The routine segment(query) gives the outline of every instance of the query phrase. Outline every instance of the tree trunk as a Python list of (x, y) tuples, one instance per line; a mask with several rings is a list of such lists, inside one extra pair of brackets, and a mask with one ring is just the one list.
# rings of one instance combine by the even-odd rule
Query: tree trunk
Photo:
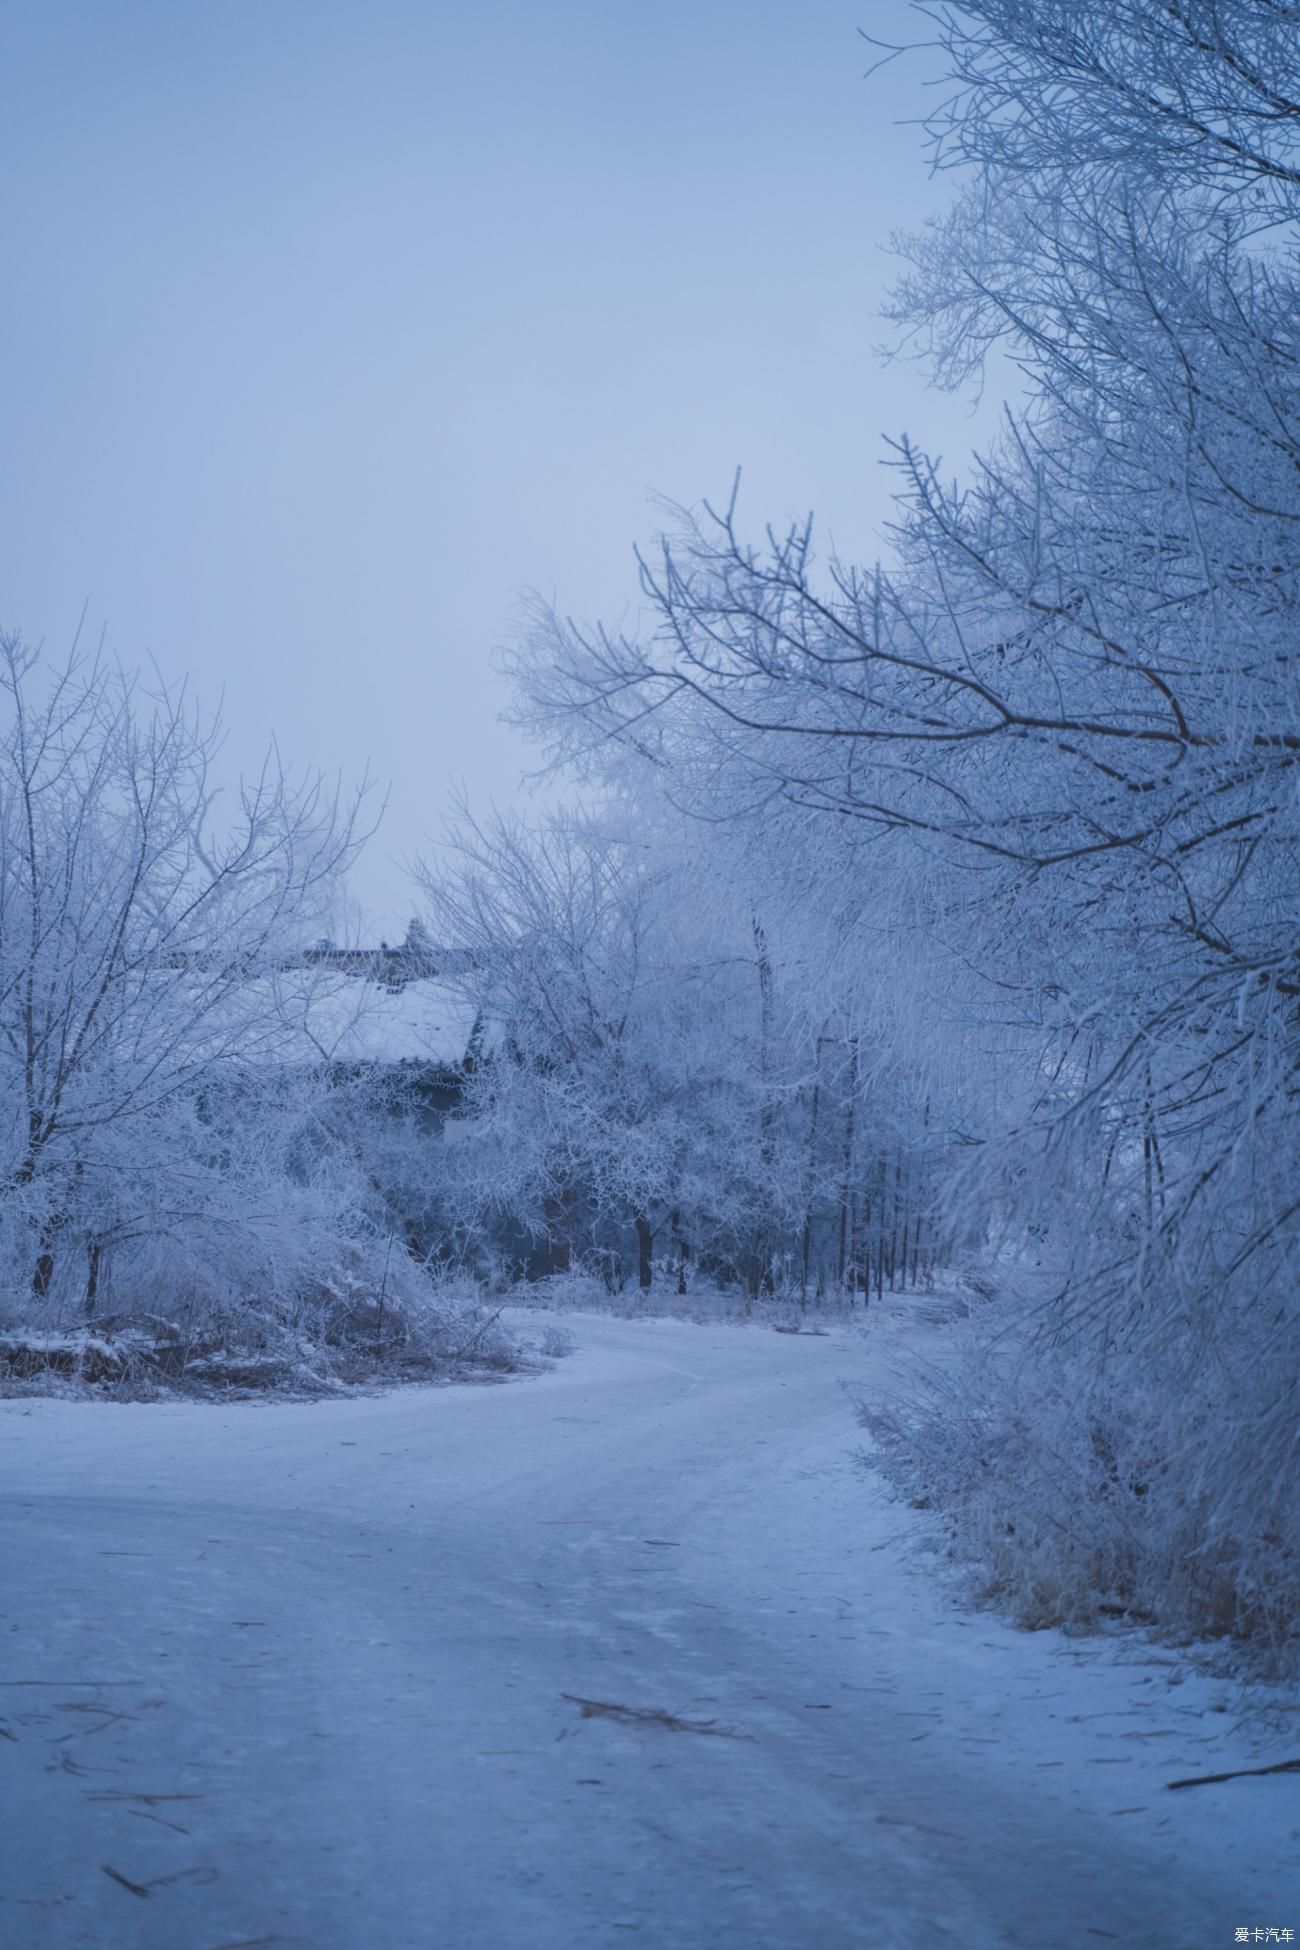
[[(758, 915), (755, 911), (751, 916), (752, 934), (755, 946), (760, 1000), (760, 1032), (759, 1069), (761, 1089), (760, 1110), (760, 1165), (763, 1178), (764, 1204), (771, 1196), (769, 1175), (773, 1165), (776, 1109), (771, 1083), (772, 1051), (774, 1031), (774, 987), (772, 966), (766, 935)], [(760, 1221), (754, 1242), (753, 1253), (756, 1269), (752, 1287), (755, 1297), (763, 1289), (769, 1261), (769, 1237), (766, 1225)]]
[(566, 1273), (572, 1269), (574, 1258), (577, 1192), (575, 1187), (565, 1186), (560, 1192), (548, 1198), (546, 1208), (547, 1262), (550, 1274)]
[(653, 1267), (652, 1255), (653, 1243), (653, 1233), (647, 1216), (643, 1212), (635, 1215), (635, 1226), (638, 1248), (638, 1282), (640, 1290), (647, 1291), (652, 1287)]
[(815, 1194), (817, 1158), (816, 1154), (820, 1099), (820, 1078), (823, 1038), (817, 1037), (815, 1053), (815, 1070), (810, 1112), (807, 1182), (805, 1198), (805, 1214), (802, 1243), (801, 1304), (806, 1304), (809, 1279), (813, 1224), (813, 1199)]
[(677, 1273), (677, 1292), (679, 1297), (687, 1294), (687, 1271), (690, 1247), (681, 1230), (681, 1214), (675, 1210), (671, 1217), (671, 1222)]
[(92, 1241), (88, 1248), (88, 1259), (87, 1276), (84, 1299), (84, 1312), (89, 1319), (95, 1312), (100, 1281), (103, 1249), (99, 1241)]
[(859, 1070), (859, 1051), (858, 1042), (855, 1037), (851, 1042), (851, 1064), (849, 1094), (846, 1116), (842, 1168), (838, 1263), (838, 1283), (842, 1289), (845, 1281), (848, 1257), (849, 1208), (852, 1195), (852, 1165), (854, 1150), (857, 1093)]

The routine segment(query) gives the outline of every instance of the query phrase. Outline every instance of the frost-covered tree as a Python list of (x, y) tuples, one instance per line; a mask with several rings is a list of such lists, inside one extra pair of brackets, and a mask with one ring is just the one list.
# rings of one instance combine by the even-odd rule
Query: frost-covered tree
[[(271, 761), (224, 817), (212, 776), (219, 732), (164, 688), (151, 693), (106, 661), (75, 659), (50, 672), (14, 637), (0, 640), (0, 1265), (10, 1326), (47, 1331), (77, 1318), (152, 1318), (176, 1343), (293, 1345), (299, 1324), (308, 1338), (380, 1285), (384, 1229), (361, 1161), (333, 1141), (331, 1106), (341, 1092), (327, 1054), (309, 1032), (324, 989), (347, 981), (303, 963), (358, 843), (354, 812), (318, 781), (295, 782)], [(414, 1278), (402, 1264), (391, 1271), (390, 1320)]]
[[(484, 1056), (469, 1081), (464, 1115), (450, 1131), (446, 1155), (447, 1193), (471, 1242), (505, 1221), (542, 1245), (551, 1268), (595, 1260), (614, 1280), (632, 1269), (644, 1289), (660, 1264), (682, 1285), (693, 1267), (756, 1291), (788, 1277), (800, 1256), (810, 1195), (808, 1121), (814, 1094), (822, 1101), (823, 1151), (829, 1152), (830, 1100), (845, 1078), (846, 1046), (808, 1033), (792, 967), (768, 936), (760, 892), (733, 876), (726, 882), (681, 819), (646, 796), (588, 816), (555, 815), (534, 831), (513, 820), (461, 821), (440, 865), (422, 875), (435, 935), (462, 952), (457, 980), (471, 992), (484, 1026)], [(816, 1191), (826, 1173), (817, 1153)]]
[[(543, 616), (521, 663), (529, 714), (590, 765), (618, 749), (675, 775), (688, 804), (752, 825), (777, 806), (874, 835), (891, 871), (932, 876), (936, 931), (971, 970), (989, 1027), (1012, 1016), (1031, 1086), (984, 1157), (983, 1197), (1037, 1237), (1055, 1274), (1052, 1331), (1073, 1335), (1099, 1392), (1060, 1391), (1081, 1435), (1058, 1496), (1092, 1498), (1114, 1550), (1071, 1549), (1049, 1486), (1059, 1430), (1027, 1438), (1042, 1489), (1041, 1550), (1065, 1607), (1104, 1579), (1173, 1616), (1176, 1561), (1189, 1619), (1289, 1631), (1298, 1596), (1296, 1373), (1300, 1363), (1300, 1108), (1296, 1088), (1300, 948), (1292, 901), (1300, 731), (1294, 643), (1300, 608), (1300, 360), (1296, 250), (1300, 165), (1300, 15), (1270, 1), (972, 0), (921, 9), (955, 83), (931, 124), (937, 162), (964, 170), (953, 212), (912, 243), (894, 317), (943, 383), (966, 383), (996, 345), (1020, 367), (1025, 393), (970, 482), (953, 485), (903, 440), (896, 559), (874, 572), (815, 560), (810, 526), (746, 542), (732, 505), (683, 517), (641, 568), (651, 627), (635, 637)], [(1023, 1444), (1004, 1485), (1008, 1499), (1029, 1495)]]

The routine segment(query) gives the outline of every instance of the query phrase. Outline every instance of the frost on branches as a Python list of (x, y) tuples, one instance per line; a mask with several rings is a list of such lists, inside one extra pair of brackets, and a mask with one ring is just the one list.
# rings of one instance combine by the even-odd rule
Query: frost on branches
[(972, 480), (952, 485), (903, 439), (896, 558), (880, 571), (815, 561), (811, 527), (746, 540), (733, 503), (683, 516), (641, 566), (651, 626), (635, 637), (543, 614), (519, 662), (527, 716), (597, 777), (638, 777), (705, 819), (744, 831), (775, 860), (814, 854), (863, 960), (879, 962), (882, 936), (920, 963), (921, 1007), (898, 1008), (899, 971), (874, 1018), (912, 1041), (936, 1102), (978, 1038), (988, 1059), (984, 1105), (948, 1134), (966, 1162), (945, 1181), (950, 1225), (996, 1252), (1004, 1295), (984, 1312), (954, 1393), (924, 1392), (881, 1433), (898, 1476), (947, 1504), (990, 1590), (1038, 1621), (1119, 1612), (1293, 1656), (1300, 1608), (1300, 1198), (1300, 947), (1293, 885), (1300, 823), (1300, 361), (1296, 253), (1300, 190), (1300, 11), (1260, 0), (1155, 7), (1150, 0), (976, 0), (920, 11), (952, 82), (930, 125), (937, 165), (962, 167), (951, 215), (911, 241), (893, 313), (904, 344), (952, 386), (977, 379), (995, 346), (1019, 367), (1024, 393)]
[[(554, 815), (534, 830), (506, 818), (480, 825), (463, 813), (438, 864), (422, 873), (434, 934), (460, 951), (461, 983), (486, 1033), (441, 1162), (443, 1221), (448, 1245), (481, 1271), (551, 1274), (582, 1269), (611, 1287), (686, 1296), (703, 1281), (738, 1289), (749, 1301), (776, 1293), (805, 1301), (833, 1290), (850, 1304), (872, 1281), (913, 1285), (932, 1266), (936, 1240), (927, 1226), (929, 1147), (918, 1117), (907, 1145), (900, 1142), (908, 1078), (899, 1060), (885, 1062), (878, 1032), (858, 1038), (853, 1010), (824, 981), (825, 925), (775, 896), (770, 875), (726, 834), (707, 843), (695, 826), (633, 779), (595, 815)], [(870, 1117), (860, 1111), (868, 1081), (874, 1090)]]
[[(13, 637), (0, 641), (0, 1376), (47, 1385), (51, 1374), (130, 1386), (328, 1382), (381, 1363), (436, 1367), (474, 1333), (475, 1308), (438, 1294), (404, 1250), (397, 1252), (361, 1158), (330, 1136), (348, 1089), (303, 1026), (332, 977), (308, 970), (301, 951), (318, 932), (357, 843), (354, 814), (313, 781), (298, 784), (270, 763), (223, 819), (210, 776), (218, 739), (179, 695), (149, 695), (107, 664), (76, 660), (50, 673)], [(487, 1351), (505, 1358), (499, 1335)]]

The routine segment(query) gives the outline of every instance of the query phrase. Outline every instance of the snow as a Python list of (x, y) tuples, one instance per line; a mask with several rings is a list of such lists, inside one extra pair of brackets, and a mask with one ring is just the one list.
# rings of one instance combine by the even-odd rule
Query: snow
[(0, 1350), (25, 1350), (34, 1353), (58, 1353), (81, 1354), (88, 1352), (109, 1356), (116, 1355), (117, 1349), (113, 1344), (91, 1333), (30, 1333), (25, 1331), (20, 1334), (0, 1333)]
[(475, 1019), (475, 1008), (460, 991), (431, 979), (414, 980), (397, 989), (351, 977), (280, 976), (275, 979), (275, 1000), (281, 1020), (288, 1024), (291, 1038), (287, 1053), (309, 1062), (323, 1057), (332, 1062), (393, 1064), (407, 1061), (454, 1067), (465, 1059)]
[[(565, 1315), (580, 1350), (542, 1378), (309, 1404), (99, 1405), (43, 1400), (0, 1403), (0, 1544), (6, 1564), (1, 1764), (8, 1770), (0, 1938), (28, 1950), (207, 1950), (249, 1941), (337, 1950), (567, 1950), (632, 1942), (695, 1949), (1131, 1944), (1171, 1950), (1231, 1943), (1237, 1926), (1296, 1926), (1297, 1777), (1284, 1775), (1169, 1793), (1165, 1781), (1257, 1760), (1250, 1733), (1214, 1708), (1223, 1689), (1148, 1645), (1024, 1635), (961, 1607), (923, 1554), (926, 1519), (889, 1502), (860, 1464), (853, 1396), (873, 1387), (894, 1325), (818, 1335)], [(636, 1713), (715, 1723), (707, 1738)]]

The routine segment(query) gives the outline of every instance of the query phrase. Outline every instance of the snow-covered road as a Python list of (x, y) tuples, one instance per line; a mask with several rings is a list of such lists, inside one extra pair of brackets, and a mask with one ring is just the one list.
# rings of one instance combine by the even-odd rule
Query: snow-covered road
[[(1161, 1660), (1117, 1670), (1109, 1652), (965, 1615), (899, 1553), (892, 1536), (904, 1523), (851, 1460), (860, 1439), (849, 1398), (876, 1361), (872, 1338), (579, 1318), (579, 1352), (539, 1379), (313, 1404), (101, 1406), (27, 1400), (0, 1404), (3, 1694), (0, 1938), (8, 1950), (272, 1950), (571, 1950), (620, 1945), (799, 1950), (1126, 1944), (1173, 1950), (1231, 1945), (1235, 1926), (1296, 1926), (1296, 1776), (1165, 1794), (1163, 1780), (1241, 1756), (1200, 1715), (1207, 1688)], [(580, 1706), (583, 1701), (692, 1722), (685, 1728)]]

